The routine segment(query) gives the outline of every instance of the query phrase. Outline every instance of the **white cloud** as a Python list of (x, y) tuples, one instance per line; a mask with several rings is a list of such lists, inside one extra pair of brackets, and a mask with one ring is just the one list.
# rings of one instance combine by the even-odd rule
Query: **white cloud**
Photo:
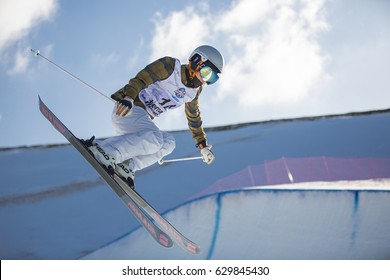
[[(253, 20), (240, 32), (234, 32), (234, 27), (227, 30), (226, 26), (219, 28), (228, 35), (227, 40), (232, 51), (228, 59), (228, 64), (218, 91), (218, 96), (222, 98), (228, 96), (239, 96), (239, 103), (248, 107), (296, 102), (300, 101), (308, 95), (311, 89), (319, 80), (324, 73), (324, 64), (326, 60), (326, 56), (322, 54), (320, 46), (316, 39), (319, 33), (328, 27), (320, 14), (323, 1), (302, 1), (298, 3), (294, 1), (272, 1), (263, 9), (268, 12), (260, 15), (257, 21)], [(229, 13), (238, 13), (241, 5), (236, 5)], [(248, 9), (246, 14), (255, 13), (256, 9)], [(258, 32), (245, 32), (255, 30), (258, 26), (262, 26)], [(244, 0), (239, 3), (253, 3), (248, 0)]]
[(9, 73), (11, 75), (25, 72), (28, 66), (30, 60), (27, 56), (26, 52), (23, 52), (20, 51), (16, 52), (14, 60), (15, 61), (14, 64), (13, 68), (8, 71), (8, 75)]
[(219, 99), (232, 98), (241, 106), (249, 108), (271, 105), (292, 103), (301, 101), (310, 94), (311, 90), (320, 80), (325, 73), (325, 64), (328, 58), (322, 52), (318, 39), (319, 35), (329, 27), (323, 14), (324, 0), (257, 1), (249, 0), (233, 1), (229, 9), (212, 14), (206, 4), (202, 4), (201, 8), (190, 6), (181, 11), (176, 11), (165, 17), (159, 16), (155, 21), (155, 33), (152, 42), (152, 56), (155, 58), (169, 54), (174, 54), (179, 57), (187, 57), (191, 50), (200, 43), (212, 43), (223, 51), (226, 63), (223, 75), (217, 86), (217, 95)]
[[(57, 0), (36, 0), (32, 1), (18, 0), (0, 0), (0, 51), (2, 63), (13, 64), (7, 72), (10, 75), (22, 73), (26, 71), (30, 60), (29, 48), (26, 47), (24, 40), (32, 29), (44, 21), (51, 19), (57, 9)], [(8, 48), (17, 42), (16, 48)]]
[(256, 24), (263, 20), (272, 9), (277, 1), (234, 1), (232, 4), (230, 9), (224, 12), (219, 16), (218, 21), (217, 31), (233, 32), (238, 34), (244, 31), (248, 31), (248, 28), (255, 26), (257, 31), (259, 30), (259, 26)]
[(4, 50), (8, 46), (26, 35), (29, 31), (32, 28), (42, 21), (49, 20), (56, 10), (57, 5), (56, 0), (36, 0), (32, 1), (18, 0), (2, 0), (0, 3), (0, 51)]
[(174, 54), (183, 61), (187, 59), (194, 46), (205, 40), (209, 33), (208, 27), (209, 17), (208, 7), (204, 5), (201, 5), (197, 8), (190, 6), (182, 11), (177, 11), (164, 18), (159, 12), (155, 16), (155, 33), (152, 42), (152, 52), (149, 60), (154, 60), (169, 54)]

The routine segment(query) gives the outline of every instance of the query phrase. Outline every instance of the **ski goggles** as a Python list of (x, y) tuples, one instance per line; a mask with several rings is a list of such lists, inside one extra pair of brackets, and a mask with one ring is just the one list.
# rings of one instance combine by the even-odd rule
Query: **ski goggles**
[(218, 74), (209, 66), (202, 64), (200, 70), (199, 70), (201, 78), (208, 84), (212, 84), (216, 82), (219, 78)]

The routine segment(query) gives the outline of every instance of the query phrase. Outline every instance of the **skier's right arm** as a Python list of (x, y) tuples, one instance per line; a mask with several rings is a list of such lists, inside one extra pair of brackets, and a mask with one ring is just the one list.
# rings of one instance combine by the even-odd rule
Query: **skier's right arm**
[(113, 94), (112, 93), (111, 98), (117, 101), (128, 97), (135, 101), (135, 105), (143, 106), (141, 102), (136, 99), (140, 91), (153, 83), (157, 81), (165, 80), (173, 73), (176, 61), (175, 58), (169, 57), (164, 57), (155, 61), (148, 65), (142, 70), (123, 87)]

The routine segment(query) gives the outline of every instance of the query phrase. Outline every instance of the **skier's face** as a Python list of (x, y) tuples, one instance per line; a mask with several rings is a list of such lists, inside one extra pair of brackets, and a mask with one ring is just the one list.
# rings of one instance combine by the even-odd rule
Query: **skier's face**
[(207, 84), (206, 83), (202, 78), (200, 74), (200, 71), (197, 71), (196, 73), (196, 77), (202, 84), (203, 85)]

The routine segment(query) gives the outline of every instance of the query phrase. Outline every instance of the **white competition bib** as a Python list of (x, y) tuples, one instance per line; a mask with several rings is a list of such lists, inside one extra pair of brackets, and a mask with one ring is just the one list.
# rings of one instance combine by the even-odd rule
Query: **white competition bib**
[(180, 61), (176, 59), (175, 68), (173, 72), (167, 79), (153, 83), (146, 88), (140, 91), (139, 96), (140, 100), (145, 106), (147, 111), (151, 116), (156, 117), (165, 112), (169, 110), (177, 108), (183, 105), (184, 103), (192, 101), (196, 96), (198, 89), (186, 87), (181, 80), (181, 66)]

